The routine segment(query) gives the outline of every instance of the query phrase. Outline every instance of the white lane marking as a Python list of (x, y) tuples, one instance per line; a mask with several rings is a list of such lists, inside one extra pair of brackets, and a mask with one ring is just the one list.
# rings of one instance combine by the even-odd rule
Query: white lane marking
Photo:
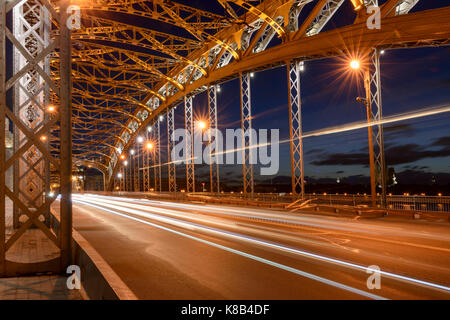
[[(281, 245), (276, 243), (269, 242), (235, 233), (214, 228), (201, 225), (194, 223), (159, 215), (154, 213), (150, 213), (136, 210), (124, 206), (107, 204), (111, 202), (116, 203), (121, 201), (102, 200), (98, 199), (96, 200), (102, 202), (104, 206), (108, 206), (118, 210), (129, 210), (127, 212), (156, 219), (170, 224), (174, 224), (192, 230), (193, 227), (216, 233), (233, 237), (242, 240), (255, 243), (264, 246), (273, 248), (316, 259), (359, 270), (366, 273), (367, 267), (324, 256)], [(430, 287), (439, 290), (450, 291), (449, 287), (413, 278), (392, 273), (384, 271), (380, 271), (381, 274), (387, 277), (402, 281), (411, 282), (420, 286)], [(172, 213), (170, 210), (158, 208), (166, 212), (170, 215), (180, 216), (178, 212)], [(151, 209), (144, 206), (136, 205), (138, 207), (143, 207), (146, 209), (151, 211)]]
[(232, 253), (243, 256), (268, 265), (302, 276), (328, 285), (376, 300), (389, 300), (381, 296), (369, 293), (325, 278), (297, 269), (266, 259), (218, 244), (192, 236), (172, 229), (137, 218), (90, 203), (78, 200), (73, 200), (75, 202), (98, 208), (99, 209), (145, 224), (185, 237)]

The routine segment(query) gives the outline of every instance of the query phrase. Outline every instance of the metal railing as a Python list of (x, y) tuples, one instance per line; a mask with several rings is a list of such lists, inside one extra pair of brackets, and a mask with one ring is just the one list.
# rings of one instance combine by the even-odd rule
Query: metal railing
[[(240, 193), (220, 193), (198, 192), (193, 193), (177, 192), (176, 193), (164, 192), (91, 192), (98, 194), (124, 196), (139, 196), (164, 200), (174, 200), (179, 201), (194, 200), (227, 200), (275, 203), (281, 203), (290, 204), (299, 199), (288, 193), (255, 193), (253, 198), (249, 198)], [(437, 212), (450, 213), (450, 196), (432, 196), (410, 195), (388, 195), (386, 201), (386, 209), (412, 211)], [(355, 207), (371, 207), (371, 196), (366, 194), (316, 194), (305, 194), (305, 198), (300, 202), (307, 201), (312, 204), (321, 205), (343, 205)], [(381, 200), (381, 196), (377, 195), (376, 200), (377, 208), (382, 208)]]

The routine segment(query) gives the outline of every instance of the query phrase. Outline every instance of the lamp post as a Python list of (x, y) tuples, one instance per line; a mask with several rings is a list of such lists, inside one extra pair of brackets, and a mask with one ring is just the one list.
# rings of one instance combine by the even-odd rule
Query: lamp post
[[(371, 201), (372, 207), (376, 207), (376, 193), (375, 170), (374, 154), (373, 143), (373, 132), (371, 124), (372, 120), (371, 104), (370, 95), (370, 73), (368, 68), (363, 69), (363, 76), (365, 93), (366, 97), (365, 98), (359, 97), (356, 98), (356, 101), (361, 102), (365, 106), (366, 110), (368, 126), (368, 137), (369, 157), (370, 173), (371, 195)], [(352, 60), (350, 63), (350, 67), (355, 70), (360, 70), (360, 62), (357, 60)]]

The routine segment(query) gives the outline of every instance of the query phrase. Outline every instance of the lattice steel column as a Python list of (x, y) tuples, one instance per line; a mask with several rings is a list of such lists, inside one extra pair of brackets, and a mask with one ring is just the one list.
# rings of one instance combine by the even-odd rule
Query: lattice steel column
[(253, 143), (251, 129), (252, 131), (251, 110), (251, 96), (250, 73), (240, 73), (240, 86), (241, 108), (241, 122), (242, 134), (243, 170), (243, 184), (244, 188), (243, 192), (245, 197), (249, 195), (253, 197), (254, 192), (253, 167), (252, 150), (249, 150)]
[(185, 108), (185, 126), (186, 134), (185, 138), (186, 144), (186, 192), (195, 192), (195, 170), (193, 158), (194, 124), (193, 119), (193, 96), (187, 97), (185, 96), (184, 102)]
[[(369, 70), (370, 74), (370, 82), (369, 86), (370, 90), (370, 97), (367, 97), (369, 102), (372, 119), (374, 121), (382, 121), (382, 106), (380, 70), (380, 54), (379, 50), (375, 48), (371, 53), (369, 60), (370, 64)], [(386, 176), (386, 167), (384, 149), (383, 124), (379, 124), (375, 126), (372, 126), (374, 147), (373, 150), (374, 152), (375, 178), (376, 185), (381, 189), (381, 203), (382, 207), (386, 207), (386, 185), (387, 181)]]
[(150, 190), (150, 168), (149, 170), (150, 162), (150, 150), (147, 150), (146, 145), (146, 144), (148, 140), (148, 135), (146, 132), (146, 138), (142, 152), (143, 154), (143, 165), (142, 169), (143, 173), (143, 191), (145, 192), (149, 192)]
[(154, 126), (155, 148), (154, 160), (155, 164), (154, 169), (155, 187), (155, 191), (162, 191), (161, 178), (161, 167), (160, 136), (160, 124), (159, 120), (157, 120)]
[(171, 155), (171, 151), (173, 150), (174, 146), (173, 136), (174, 132), (174, 108), (173, 108), (167, 112), (167, 123), (168, 155), (168, 178), (169, 192), (176, 192), (176, 168)]
[(300, 73), (303, 67), (303, 61), (291, 61), (287, 64), (289, 99), (289, 117), (290, 139), (291, 172), (292, 182), (292, 192), (295, 197), (299, 195), (304, 199), (304, 181), (303, 158), (302, 126), (301, 101)]
[[(217, 157), (213, 156), (216, 151), (218, 153), (218, 143), (215, 138), (213, 142), (209, 137), (209, 144), (212, 151), (211, 145), (212, 143), (214, 146), (214, 153), (212, 152), (210, 154), (211, 158), (210, 169), (210, 189), (211, 193), (217, 192), (218, 193), (220, 192), (219, 177), (220, 179), (219, 172), (219, 165)], [(217, 86), (208, 86), (208, 97), (209, 119), (209, 123), (210, 129), (214, 130), (218, 129), (217, 110)], [(211, 160), (214, 159), (214, 161)]]
[[(21, 1), (0, 2), (0, 141), (3, 145), (0, 153), (0, 275), (29, 274), (39, 272), (63, 272), (71, 262), (71, 245), (72, 217), (70, 196), (72, 183), (71, 178), (72, 167), (71, 142), (72, 115), (71, 104), (71, 53), (70, 32), (67, 27), (67, 1), (59, 1), (60, 14), (52, 17), (51, 4), (46, 1), (25, 0)], [(12, 261), (8, 259), (8, 250), (35, 226), (59, 249), (60, 256), (47, 261), (45, 256), (39, 257), (39, 263), (31, 263), (27, 261)], [(56, 234), (47, 227), (49, 207), (56, 198), (45, 192), (50, 174), (46, 173), (49, 167), (59, 177), (61, 198), (60, 203), (60, 229)], [(16, 209), (17, 217), (24, 217), (22, 223), (17, 230), (9, 229), (6, 237), (5, 217), (6, 213), (5, 200), (8, 196)], [(7, 160), (5, 153), (5, 126), (7, 117), (11, 120), (15, 138), (14, 152)], [(13, 190), (5, 183), (5, 171), (12, 167), (16, 169)], [(50, 116), (46, 114), (50, 96), (57, 112)], [(50, 73), (49, 60), (57, 51), (59, 59)], [(12, 12), (13, 31), (5, 22), (7, 10)], [(12, 74), (7, 79), (6, 70), (6, 63), (13, 63)], [(14, 98), (14, 106), (8, 105), (5, 98), (9, 92)], [(12, 45), (12, 51), (6, 51), (5, 38), (6, 34)], [(51, 151), (49, 146), (54, 131), (58, 143), (53, 143)], [(54, 33), (56, 38), (50, 39), (50, 33)], [(51, 23), (52, 18), (59, 21), (55, 24)], [(8, 60), (5, 56), (12, 53)]]

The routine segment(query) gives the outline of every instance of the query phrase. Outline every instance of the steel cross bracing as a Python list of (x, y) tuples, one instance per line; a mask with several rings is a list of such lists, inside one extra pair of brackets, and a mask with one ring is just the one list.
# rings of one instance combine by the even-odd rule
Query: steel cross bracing
[[(70, 33), (66, 26), (68, 1), (59, 1), (60, 14), (56, 13), (49, 1), (24, 0), (20, 1), (0, 1), (0, 140), (3, 145), (0, 149), (0, 276), (12, 276), (42, 272), (64, 272), (66, 267), (71, 263), (71, 178), (72, 164), (71, 141), (71, 77), (70, 70), (71, 48)], [(9, 252), (12, 246), (23, 241), (23, 237), (30, 232), (30, 228), (36, 228), (59, 249), (59, 257), (50, 259), (46, 256), (38, 257), (39, 261), (12, 261)], [(50, 227), (49, 215), (51, 205), (56, 198), (49, 195), (50, 169), (59, 182), (59, 191), (61, 195), (59, 210), (59, 227), (57, 231)], [(12, 128), (14, 135), (14, 149), (7, 156), (5, 146), (5, 134)], [(5, 218), (13, 213), (6, 204), (7, 199), (12, 202), (16, 216), (14, 225), (6, 225)], [(58, 51), (59, 61), (50, 71), (50, 57)], [(11, 170), (15, 173), (12, 185), (5, 180), (5, 173)], [(50, 101), (58, 111), (55, 115), (46, 114)], [(57, 135), (61, 143), (56, 146), (52, 145), (51, 138), (53, 134)], [(14, 97), (14, 105), (8, 104), (6, 98), (9, 93)], [(57, 38), (51, 39), (50, 34), (59, 27)], [(7, 64), (13, 64), (12, 74), (7, 75)], [(12, 24), (7, 23), (7, 14), (12, 14)], [(12, 50), (6, 50), (8, 40), (12, 46)], [(51, 74), (58, 75), (56, 80)], [(11, 121), (11, 126), (5, 125)], [(20, 224), (17, 218), (22, 219)]]
[(176, 164), (175, 164), (172, 156), (172, 152), (174, 149), (174, 142), (173, 138), (174, 134), (174, 113), (175, 109), (171, 109), (171, 110), (167, 112), (167, 137), (168, 141), (167, 145), (168, 149), (168, 182), (169, 192), (177, 192), (176, 179)]
[[(128, 152), (135, 138), (160, 115), (184, 100), (184, 96), (207, 90), (209, 84), (215, 85), (221, 81), (255, 69), (279, 65), (296, 58), (303, 60), (344, 54), (354, 39), (367, 39), (362, 35), (369, 32), (355, 21), (352, 38), (345, 39), (346, 33), (320, 32), (333, 15), (338, 14), (342, 1), (332, 0), (304, 0), (220, 1), (220, 5), (225, 4), (223, 14), (212, 13), (190, 5), (183, 5), (176, 2), (100, 0), (81, 3), (82, 15), (82, 29), (72, 31), (74, 42), (72, 55), (73, 93), (73, 143), (75, 160), (88, 160), (107, 167), (106, 178), (112, 183), (121, 165), (120, 155)], [(415, 14), (415, 18), (402, 19), (419, 2), (414, 0), (388, 0), (381, 5), (384, 29), (368, 37), (370, 43), (361, 42), (361, 49), (366, 49), (383, 40), (383, 48), (395, 47), (434, 46), (448, 43), (448, 37), (438, 29), (442, 30), (446, 8)], [(50, 76), (58, 87), (60, 81), (57, 70), (60, 56), (56, 49), (49, 58)], [(153, 23), (135, 25), (129, 22), (137, 19), (120, 19), (115, 13), (147, 19)], [(164, 23), (184, 29), (184, 33), (162, 32), (157, 23)], [(50, 137), (51, 151), (60, 148), (55, 131)], [(58, 98), (50, 89), (50, 100), (58, 104)], [(50, 38), (58, 37), (59, 31), (52, 27)], [(392, 26), (399, 30), (400, 37), (393, 37)], [(305, 7), (308, 14), (300, 19), (300, 13)], [(283, 50), (273, 51), (279, 46), (286, 46)], [(420, 19), (422, 28), (416, 29)], [(157, 100), (160, 104), (156, 106), (152, 100)], [(329, 45), (322, 48), (320, 43)], [(229, 66), (233, 62), (233, 72)], [(343, 38), (335, 36), (342, 33)], [(281, 39), (278, 45), (276, 39)]]
[[(150, 184), (150, 162), (151, 150), (150, 150), (145, 146), (144, 146), (142, 151), (143, 163), (142, 169), (143, 173), (143, 191), (145, 192), (149, 192), (151, 187)], [(149, 137), (147, 136), (149, 135), (148, 131), (145, 133), (146, 137), (145, 141), (149, 141)]]
[[(255, 54), (267, 51), (270, 47), (271, 39), (276, 35), (280, 36), (283, 40), (282, 44), (287, 44), (292, 41), (300, 41), (306, 37), (311, 38), (320, 36), (319, 32), (337, 11), (343, 1), (330, 0), (326, 1), (311, 1), (305, 0), (285, 1), (267, 0), (260, 4), (244, 3), (240, 1), (232, 1), (251, 14), (238, 16), (230, 15), (229, 6), (224, 16), (227, 25), (213, 31), (209, 31), (211, 37), (206, 35), (199, 25), (187, 25), (188, 15), (184, 15), (170, 7), (166, 4), (160, 6), (156, 3), (151, 9), (167, 18), (172, 19), (170, 23), (184, 26), (192, 36), (189, 40), (202, 42), (198, 49), (193, 49), (184, 59), (180, 59), (180, 53), (166, 51), (169, 56), (167, 61), (169, 66), (163, 73), (166, 77), (154, 72), (150, 63), (144, 63), (140, 61), (130, 53), (123, 55), (132, 58), (133, 63), (161, 78), (151, 87), (153, 92), (148, 94), (144, 101), (157, 94), (161, 105), (139, 123), (137, 132), (161, 113), (182, 101), (187, 93), (186, 88), (192, 95), (207, 89), (207, 85), (202, 84), (197, 87), (196, 83), (216, 83), (220, 79), (210, 76), (234, 61), (243, 64)], [(96, 23), (103, 23), (113, 31), (118, 41), (124, 44), (126, 38), (131, 42), (142, 43), (146, 46), (152, 45), (165, 50), (171, 49), (176, 50), (174, 43), (163, 42), (156, 43), (135, 35), (152, 33), (133, 26), (128, 26), (123, 23), (112, 23), (110, 18), (106, 19), (100, 18), (90, 25), (93, 37), (97, 34), (101, 36), (105, 30), (97, 29)], [(305, 60), (323, 56), (341, 55), (344, 51), (336, 46), (336, 54), (324, 49), (317, 54), (309, 54), (305, 56), (299, 53), (297, 57), (303, 56)], [(112, 174), (117, 166), (117, 152), (113, 151), (111, 155), (105, 159)], [(407, 46), (434, 45), (444, 42), (431, 40), (427, 37), (427, 42), (410, 41)], [(299, 14), (306, 5), (312, 8), (303, 20), (298, 20)], [(113, 149), (122, 151), (129, 147), (129, 143), (125, 143), (116, 137), (119, 148)], [(402, 4), (398, 1), (389, 0), (383, 8), (393, 3), (394, 8)], [(233, 54), (229, 47), (241, 54), (237, 59)], [(142, 7), (132, 4), (133, 10), (142, 11)], [(181, 25), (180, 17), (186, 18)], [(209, 80), (205, 80), (205, 70)], [(135, 106), (136, 110), (140, 110), (141, 106)], [(131, 10), (129, 3), (125, 7)], [(83, 44), (89, 42), (83, 38)], [(281, 58), (278, 63), (286, 60)], [(217, 38), (223, 42), (216, 42)], [(131, 135), (137, 135), (136, 131)]]
[(155, 191), (162, 191), (161, 178), (161, 154), (160, 150), (161, 146), (160, 139), (160, 122), (158, 119), (155, 123), (154, 128), (154, 133), (155, 149), (155, 153), (154, 180), (154, 186)]
[(185, 120), (185, 133), (186, 152), (185, 156), (186, 166), (186, 192), (195, 192), (195, 177), (194, 156), (193, 152), (194, 148), (194, 131), (193, 108), (193, 97), (189, 96), (184, 98)]
[(304, 186), (304, 174), (302, 129), (301, 88), (300, 82), (301, 78), (300, 74), (303, 68), (303, 61), (294, 60), (288, 63), (287, 74), (288, 72), (289, 108), (289, 117), (291, 166), (292, 186), (292, 192), (294, 196), (299, 195), (303, 198), (305, 193)]
[(251, 86), (250, 73), (244, 73), (240, 75), (240, 86), (241, 108), (241, 118), (242, 140), (242, 151), (237, 151), (242, 153), (243, 177), (243, 190), (244, 196), (248, 196), (253, 197), (254, 191), (253, 168), (253, 163), (255, 154), (255, 150), (253, 147), (252, 120), (251, 105)]
[[(380, 49), (373, 49), (369, 57), (369, 66), (370, 78), (369, 89), (370, 93), (369, 102), (371, 115), (373, 121), (382, 121), (382, 106), (380, 70)], [(385, 207), (386, 203), (386, 185), (387, 181), (386, 176), (386, 165), (385, 161), (384, 148), (383, 125), (372, 126), (374, 146), (375, 183), (381, 188), (381, 194), (382, 206)]]
[[(219, 165), (218, 156), (214, 154), (219, 151), (218, 144), (215, 134), (213, 140), (211, 135), (209, 139), (210, 155), (210, 189), (211, 193), (220, 193), (220, 184)], [(213, 85), (208, 87), (208, 98), (209, 120), (209, 128), (214, 135), (214, 130), (218, 130), (217, 107), (217, 86)]]

